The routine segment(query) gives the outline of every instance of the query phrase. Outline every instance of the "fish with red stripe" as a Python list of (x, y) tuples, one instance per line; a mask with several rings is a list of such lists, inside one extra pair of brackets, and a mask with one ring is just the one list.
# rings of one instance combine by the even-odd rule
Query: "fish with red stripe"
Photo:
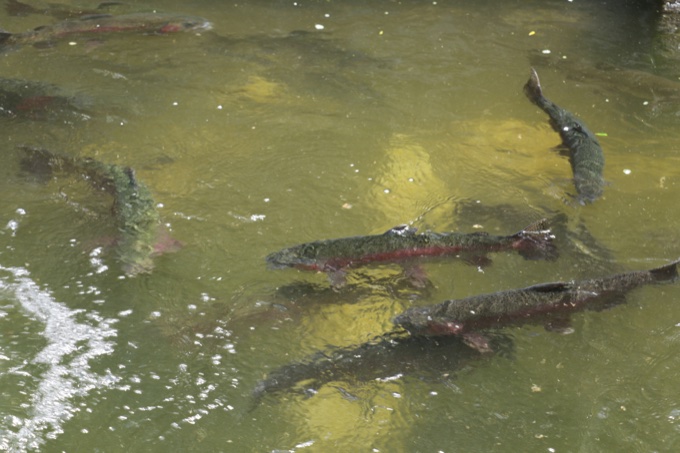
[(85, 35), (120, 32), (137, 32), (163, 34), (186, 31), (204, 31), (212, 29), (212, 24), (204, 18), (183, 15), (163, 13), (135, 13), (120, 15), (111, 15), (105, 14), (84, 16), (80, 18), (65, 20), (52, 25), (45, 25), (23, 33), (0, 32), (0, 46), (40, 45), (49, 44), (59, 39), (79, 35)]
[(460, 335), (471, 347), (484, 352), (490, 348), (481, 331), (492, 328), (499, 328), (510, 325), (542, 324), (549, 330), (554, 330), (567, 333), (573, 330), (568, 325), (570, 313), (585, 310), (600, 310), (624, 303), (626, 293), (643, 285), (677, 281), (680, 259), (664, 266), (650, 270), (629, 272), (589, 280), (545, 283), (524, 288), (474, 296), (462, 299), (445, 301), (435, 305), (408, 309), (394, 319), (394, 323), (416, 336)]
[(357, 236), (304, 243), (267, 255), (266, 260), (270, 268), (277, 269), (289, 267), (304, 270), (326, 272), (334, 283), (342, 283), (345, 270), (375, 263), (402, 262), (422, 257), (460, 256), (468, 261), (480, 263), (487, 259), (484, 255), (489, 252), (516, 251), (527, 259), (556, 259), (557, 253), (547, 220), (543, 219), (532, 224), (515, 234), (507, 236), (496, 236), (484, 232), (466, 233), (453, 232), (445, 233), (429, 232), (417, 233), (417, 229), (406, 226), (398, 226), (378, 235)]

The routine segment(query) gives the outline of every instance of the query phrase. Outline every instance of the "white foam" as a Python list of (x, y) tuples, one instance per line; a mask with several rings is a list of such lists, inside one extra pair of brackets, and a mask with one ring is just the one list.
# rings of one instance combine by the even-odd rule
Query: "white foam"
[[(90, 361), (100, 356), (112, 354), (115, 345), (111, 339), (118, 334), (112, 326), (117, 320), (103, 318), (96, 313), (70, 309), (64, 304), (56, 301), (49, 291), (40, 288), (29, 276), (29, 272), (22, 268), (7, 268), (0, 265), (0, 271), (10, 274), (0, 276), (0, 290), (19, 303), (21, 309), (27, 317), (44, 325), (43, 335), (48, 343), (31, 358), (17, 357), (10, 361), (8, 373), (24, 377), (16, 393), (32, 389), (29, 400), (20, 406), (23, 415), (0, 416), (0, 451), (22, 451), (38, 449), (48, 439), (54, 438), (63, 432), (62, 425), (81, 409), (82, 404), (76, 407), (73, 398), (85, 396), (94, 390), (113, 387), (120, 379), (108, 370), (101, 375), (90, 370)], [(42, 365), (36, 369), (45, 371), (36, 371), (35, 364)]]

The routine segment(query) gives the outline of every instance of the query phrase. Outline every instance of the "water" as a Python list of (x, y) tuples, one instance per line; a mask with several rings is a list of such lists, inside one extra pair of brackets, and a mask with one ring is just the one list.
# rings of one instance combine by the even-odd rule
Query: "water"
[[(99, 36), (9, 52), (0, 59), (3, 77), (52, 84), (77, 101), (78, 112), (40, 121), (29, 118), (0, 118), (4, 155), (0, 171), (0, 415), (1, 449), (56, 451), (411, 451), (670, 451), (678, 448), (680, 409), (676, 385), (680, 317), (678, 285), (642, 288), (628, 295), (626, 306), (573, 316), (574, 335), (560, 336), (536, 326), (503, 330), (515, 341), (512, 355), (471, 360), (454, 369), (429, 365), (408, 371), (412, 358), (394, 358), (388, 377), (357, 370), (356, 377), (323, 385), (311, 399), (295, 392), (271, 394), (254, 406), (251, 390), (268, 372), (324, 349), (362, 343), (390, 329), (390, 318), (409, 306), (560, 279), (582, 278), (660, 265), (678, 257), (678, 103), (666, 92), (659, 96), (651, 86), (627, 86), (625, 74), (607, 68), (638, 70), (677, 81), (677, 58), (655, 37), (649, 16), (633, 3), (615, 7), (599, 2), (316, 2), (268, 1), (240, 3), (162, 0), (153, 4), (154, 9), (208, 17), (215, 28), (200, 34)], [(511, 234), (542, 216), (559, 216), (555, 231), (562, 257), (555, 262), (527, 261), (512, 254), (493, 254), (493, 265), (480, 269), (457, 260), (424, 263), (432, 285), (423, 290), (408, 285), (397, 266), (383, 266), (350, 274), (348, 287), (336, 293), (322, 274), (267, 270), (263, 258), (269, 253), (304, 241), (382, 232), (404, 222), (422, 229), (477, 231)], [(125, 279), (110, 244), (116, 232), (107, 195), (74, 178), (60, 177), (43, 184), (21, 173), (15, 147), (22, 143), (132, 167), (151, 190), (172, 236), (185, 245), (179, 252), (156, 257), (154, 273)], [(600, 138), (607, 159), (605, 196), (588, 207), (568, 203), (574, 191), (568, 161), (551, 149), (560, 143), (545, 117), (521, 92), (534, 63), (548, 98), (578, 114)], [(52, 21), (42, 15), (10, 17), (2, 13), (3, 28), (17, 32)], [(149, 11), (148, 3), (127, 2), (124, 11)]]

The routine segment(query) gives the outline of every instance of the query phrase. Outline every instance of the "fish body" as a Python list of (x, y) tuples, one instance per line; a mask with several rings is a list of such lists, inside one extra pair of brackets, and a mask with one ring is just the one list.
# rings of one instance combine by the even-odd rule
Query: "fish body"
[(147, 186), (137, 179), (133, 170), (129, 167), (103, 163), (94, 159), (74, 157), (56, 153), (43, 149), (28, 147), (23, 147), (24, 156), (21, 161), (22, 168), (32, 173), (50, 174), (57, 172), (78, 174), (89, 182), (93, 187), (106, 192), (114, 198), (112, 208), (120, 235), (117, 245), (118, 254), (125, 273), (129, 276), (150, 272), (154, 266), (153, 259), (158, 253), (160, 219), (155, 203)]
[(569, 157), (573, 173), (577, 194), (577, 201), (581, 204), (591, 203), (602, 195), (604, 186), (603, 171), (605, 162), (603, 152), (598, 140), (575, 115), (558, 106), (544, 96), (542, 92), (542, 88), (536, 71), (532, 67), (530, 77), (524, 87), (524, 92), (531, 101), (550, 116), (550, 122), (554, 130), (560, 134), (564, 145), (569, 151)]
[(37, 7), (15, 0), (7, 0), (5, 7), (8, 15), (13, 16), (26, 16), (32, 14), (38, 14), (47, 15), (62, 20), (80, 17), (85, 15), (100, 14), (110, 8), (117, 6), (122, 6), (123, 2), (104, 2), (91, 9), (73, 7), (72, 5), (51, 3), (43, 7)]
[(587, 309), (595, 310), (602, 309), (626, 302), (624, 297), (627, 292), (643, 285), (674, 281), (678, 276), (678, 266), (680, 259), (665, 266), (650, 270), (629, 272), (601, 278), (579, 281), (545, 283), (524, 288), (481, 295), (455, 300), (448, 300), (436, 305), (408, 309), (394, 319), (394, 323), (415, 335), (455, 335), (468, 336), (476, 346), (480, 346), (479, 337), (475, 337), (478, 331), (490, 328), (498, 328), (508, 325), (520, 325), (530, 323), (544, 323), (549, 329), (553, 324), (564, 327), (570, 313)]
[[(332, 382), (337, 384), (376, 381), (387, 381), (411, 376), (439, 378), (454, 373), (473, 360), (484, 357), (480, 352), (467, 347), (460, 338), (448, 336), (438, 338), (426, 337), (417, 337), (396, 333), (388, 333), (360, 345), (333, 349), (315, 354), (299, 362), (288, 364), (274, 370), (256, 385), (253, 393), (256, 403), (266, 395), (290, 390), (312, 395), (319, 388)], [(514, 346), (511, 339), (505, 336), (497, 335), (491, 339), (494, 350), (504, 355), (511, 355)]]
[(5, 32), (0, 33), (0, 45), (20, 45), (49, 43), (58, 39), (75, 35), (117, 32), (142, 32), (163, 34), (184, 31), (199, 31), (208, 30), (213, 26), (205, 18), (172, 14), (156, 13), (134, 13), (123, 15), (96, 15), (84, 16), (80, 18), (67, 20), (51, 25), (42, 26), (27, 32), (14, 34)]
[(0, 117), (21, 118), (36, 120), (87, 120), (90, 116), (83, 111), (84, 104), (83, 100), (65, 96), (59, 94), (60, 90), (52, 85), (22, 80), (0, 78)]
[(266, 261), (271, 268), (293, 267), (299, 269), (332, 273), (348, 268), (357, 267), (373, 263), (400, 261), (418, 257), (455, 255), (460, 254), (480, 254), (508, 250), (516, 250), (526, 258), (554, 258), (556, 253), (547, 221), (543, 219), (510, 236), (496, 236), (481, 232), (471, 233), (440, 233), (432, 232), (418, 233), (415, 228), (404, 226), (395, 227), (380, 235), (358, 236), (311, 242), (284, 249), (266, 257)]

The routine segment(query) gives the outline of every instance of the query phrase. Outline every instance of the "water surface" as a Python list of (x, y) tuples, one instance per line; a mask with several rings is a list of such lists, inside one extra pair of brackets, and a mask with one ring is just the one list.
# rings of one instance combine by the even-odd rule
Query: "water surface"
[[(504, 330), (515, 342), (514, 354), (469, 361), (459, 370), (428, 368), (419, 373), (331, 382), (310, 398), (298, 392), (272, 394), (254, 406), (251, 393), (257, 382), (273, 369), (328, 347), (356, 345), (389, 330), (393, 316), (409, 306), (554, 280), (593, 277), (619, 271), (655, 267), (680, 256), (678, 233), (678, 102), (670, 94), (660, 98), (652, 86), (629, 87), (624, 70), (641, 71), (678, 82), (677, 60), (654, 35), (652, 16), (633, 5), (618, 8), (599, 1), (363, 2), (263, 1), (239, 3), (158, 0), (153, 9), (207, 17), (214, 29), (197, 34), (76, 37), (51, 47), (16, 49), (1, 56), (2, 77), (47, 83), (78, 100), (79, 113), (45, 120), (1, 117), (3, 163), (0, 167), (0, 408), (0, 450), (165, 451), (537, 451), (669, 451), (678, 445), (680, 408), (677, 389), (680, 312), (677, 285), (644, 288), (629, 295), (627, 304), (605, 312), (576, 314), (573, 335), (560, 336), (536, 326)], [(350, 274), (348, 287), (334, 292), (323, 274), (267, 270), (263, 257), (280, 248), (318, 239), (380, 233), (404, 222), (423, 229), (513, 233), (542, 216), (555, 217), (559, 261), (527, 261), (511, 253), (492, 255), (493, 265), (481, 269), (459, 260), (424, 262), (431, 285), (424, 290), (410, 286), (397, 266), (382, 266)], [(151, 190), (171, 235), (185, 245), (179, 252), (158, 257), (153, 273), (126, 279), (110, 245), (116, 234), (107, 197), (76, 178), (55, 178), (45, 184), (20, 172), (16, 146), (24, 143), (131, 167)], [(606, 158), (604, 197), (588, 207), (574, 206), (569, 162), (554, 149), (560, 141), (545, 117), (521, 92), (534, 63), (548, 98), (578, 114), (600, 138)], [(0, 12), (4, 29), (22, 31), (54, 20), (41, 15), (10, 17)], [(134, 11), (149, 11), (147, 2), (125, 2)]]

